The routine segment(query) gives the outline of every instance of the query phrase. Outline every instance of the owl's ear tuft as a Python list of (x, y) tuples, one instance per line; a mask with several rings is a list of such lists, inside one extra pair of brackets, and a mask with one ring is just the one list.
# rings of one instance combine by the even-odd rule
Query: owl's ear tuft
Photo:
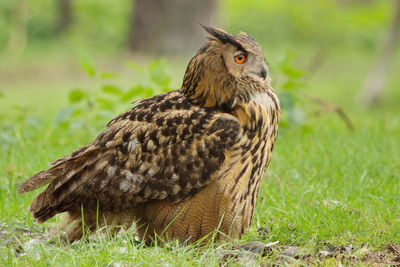
[(239, 49), (245, 51), (242, 45), (230, 34), (221, 29), (215, 28), (217, 27), (208, 26), (201, 24), (200, 24), (210, 35), (218, 39), (219, 40), (224, 44), (229, 43), (235, 46)]

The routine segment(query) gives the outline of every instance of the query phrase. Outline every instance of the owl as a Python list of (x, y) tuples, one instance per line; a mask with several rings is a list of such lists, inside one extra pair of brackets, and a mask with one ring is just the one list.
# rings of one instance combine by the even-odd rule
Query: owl
[(141, 100), (133, 108), (110, 121), (104, 131), (91, 143), (51, 163), (49, 169), (35, 174), (19, 187), (19, 193), (28, 192), (47, 184), (47, 188), (32, 201), (29, 209), (38, 223), (42, 223), (60, 213), (66, 213), (68, 218), (59, 228), (64, 239), (69, 242), (81, 239), (86, 232), (93, 232), (107, 227), (116, 231), (136, 225), (138, 238), (150, 243), (156, 238), (192, 243), (198, 240), (240, 238), (251, 223), (261, 182), (270, 160), (277, 135), (280, 107), (278, 98), (271, 86), (263, 53), (259, 44), (248, 33), (230, 34), (216, 27), (202, 26), (209, 34), (208, 40), (189, 62), (180, 89)]

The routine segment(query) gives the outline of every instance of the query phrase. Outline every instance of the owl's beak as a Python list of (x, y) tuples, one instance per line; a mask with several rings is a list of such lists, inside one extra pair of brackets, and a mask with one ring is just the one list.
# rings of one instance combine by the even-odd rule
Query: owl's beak
[(265, 80), (267, 76), (267, 70), (265, 66), (262, 66), (261, 70), (259, 74), (259, 76)]
[(268, 75), (268, 69), (266, 64), (265, 63), (261, 63), (259, 64), (254, 66), (251, 72), (255, 77), (260, 78), (265, 81)]

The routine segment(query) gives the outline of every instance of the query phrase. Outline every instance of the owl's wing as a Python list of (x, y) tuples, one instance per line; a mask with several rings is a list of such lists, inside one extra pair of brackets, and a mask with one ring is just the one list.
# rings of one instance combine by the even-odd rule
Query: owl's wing
[(40, 172), (21, 185), (20, 192), (30, 191), (50, 181), (49, 187), (33, 201), (30, 208), (35, 217), (39, 222), (44, 221), (74, 204), (82, 203), (90, 207), (99, 204), (103, 210), (119, 210), (131, 207), (137, 204), (152, 200), (165, 200), (173, 202), (178, 202), (192, 195), (205, 186), (216, 179), (229, 169), (226, 158), (232, 154), (234, 145), (238, 142), (242, 131), (239, 123), (232, 115), (193, 108), (188, 110), (174, 109), (158, 110), (158, 113), (150, 113), (151, 105), (143, 109), (139, 106), (111, 121), (107, 129), (92, 143), (59, 160), (53, 162), (53, 167), (46, 171)]

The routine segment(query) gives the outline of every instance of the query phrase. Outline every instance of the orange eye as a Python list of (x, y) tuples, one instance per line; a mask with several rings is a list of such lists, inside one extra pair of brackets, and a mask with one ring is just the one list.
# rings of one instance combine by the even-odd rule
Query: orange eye
[(234, 59), (237, 64), (243, 64), (245, 63), (247, 59), (247, 55), (245, 54), (240, 54), (235, 56), (234, 55)]

